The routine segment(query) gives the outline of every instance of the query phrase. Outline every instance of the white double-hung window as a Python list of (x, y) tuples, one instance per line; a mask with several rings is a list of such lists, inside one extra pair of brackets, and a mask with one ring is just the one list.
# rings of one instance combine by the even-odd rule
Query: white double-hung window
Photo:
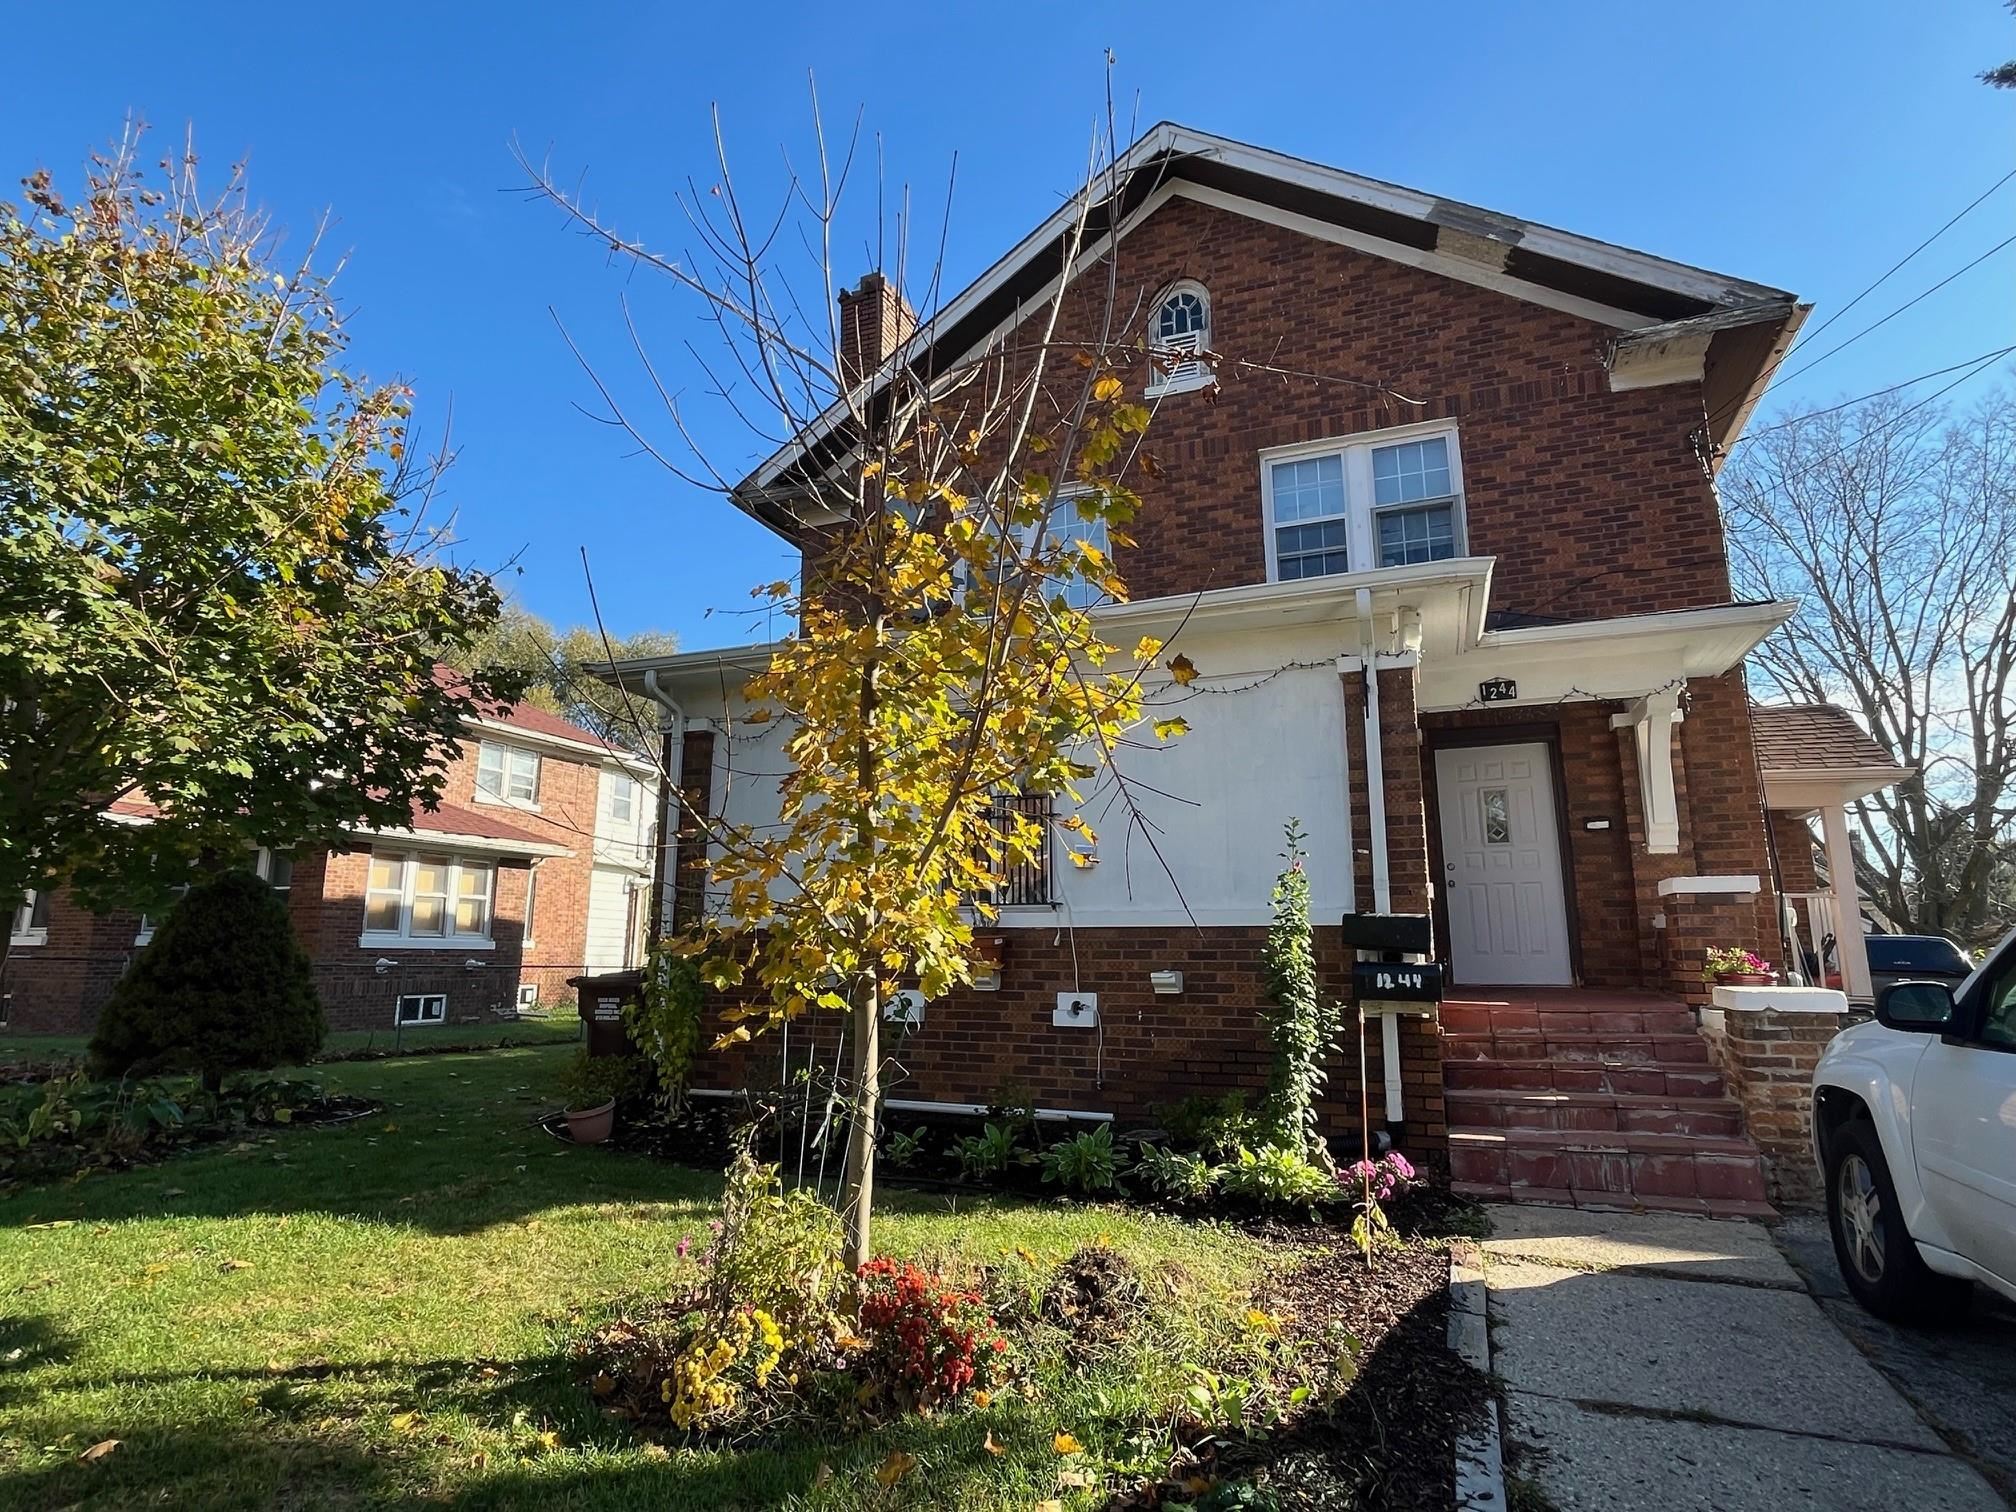
[(370, 859), (362, 945), (459, 947), (490, 944), (495, 869), (490, 862), (441, 854), (375, 850)]
[(15, 945), (37, 945), (47, 943), (51, 895), (46, 891), (29, 890), (11, 913), (9, 943)]
[(1456, 557), (1464, 550), (1463, 502), (1458, 438), (1454, 425), (1438, 424), (1268, 450), (1262, 453), (1262, 490), (1270, 581), (1286, 581), (1366, 569), (1403, 566)]
[(510, 803), (535, 804), (539, 796), (540, 758), (535, 751), (487, 740), (480, 743), (476, 788), (477, 796)]

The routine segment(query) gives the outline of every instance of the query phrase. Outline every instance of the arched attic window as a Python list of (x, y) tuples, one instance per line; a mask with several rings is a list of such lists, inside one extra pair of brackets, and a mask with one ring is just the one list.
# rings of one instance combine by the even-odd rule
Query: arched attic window
[(1157, 305), (1150, 325), (1149, 336), (1153, 356), (1151, 376), (1145, 391), (1150, 398), (1203, 387), (1213, 379), (1209, 364), (1200, 359), (1183, 359), (1181, 352), (1204, 353), (1210, 349), (1210, 311), (1208, 291), (1196, 281), (1184, 280), (1168, 288)]

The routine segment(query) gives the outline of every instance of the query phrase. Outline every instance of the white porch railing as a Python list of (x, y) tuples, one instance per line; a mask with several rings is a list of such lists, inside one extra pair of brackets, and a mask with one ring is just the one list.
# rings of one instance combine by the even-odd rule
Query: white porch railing
[(1781, 895), (1785, 930), (1793, 945), (1793, 958), (1782, 964), (1786, 981), (1815, 986), (1830, 985), (1829, 976), (1838, 984), (1841, 968), (1836, 946), (1839, 912), (1837, 900), (1831, 891), (1787, 892)]

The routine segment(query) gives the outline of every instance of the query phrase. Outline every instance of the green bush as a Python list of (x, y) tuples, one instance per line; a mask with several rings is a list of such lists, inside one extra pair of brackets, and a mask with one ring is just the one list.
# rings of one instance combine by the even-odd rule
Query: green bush
[(638, 1058), (625, 1056), (593, 1057), (584, 1047), (559, 1073), (558, 1082), (567, 1111), (585, 1111), (627, 1096), (637, 1090), (643, 1079), (644, 1066)]
[(1208, 1196), (1217, 1178), (1217, 1171), (1202, 1157), (1149, 1145), (1139, 1150), (1133, 1173), (1153, 1191), (1174, 1201), (1196, 1201)]
[(1226, 1194), (1274, 1206), (1302, 1206), (1312, 1209), (1340, 1199), (1343, 1194), (1336, 1179), (1306, 1159), (1298, 1150), (1278, 1145), (1265, 1145), (1255, 1150), (1241, 1149), (1236, 1158), (1217, 1172), (1218, 1188)]
[(319, 1051), (327, 1028), (307, 956), (293, 932), (284, 899), (249, 871), (236, 871), (192, 887), (161, 923), (112, 993), (89, 1049), (92, 1074), (108, 1078), (173, 1069), (197, 1070), (206, 1089), (215, 1093), (228, 1073), (302, 1063)]
[(1118, 1161), (1110, 1124), (1102, 1124), (1095, 1130), (1081, 1133), (1054, 1146), (1041, 1157), (1042, 1177), (1045, 1182), (1055, 1182), (1068, 1189), (1089, 1193), (1113, 1191), (1117, 1187)]
[(1260, 1134), (1260, 1120), (1248, 1109), (1244, 1092), (1232, 1091), (1218, 1096), (1194, 1095), (1155, 1110), (1156, 1117), (1177, 1144), (1194, 1148), (1208, 1157), (1222, 1160), (1231, 1157), (1242, 1147), (1254, 1143)]

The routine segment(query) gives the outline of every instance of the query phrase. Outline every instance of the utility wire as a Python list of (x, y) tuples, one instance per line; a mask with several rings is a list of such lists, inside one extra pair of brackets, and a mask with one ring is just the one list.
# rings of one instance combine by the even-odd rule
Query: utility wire
[(1786, 375), (1780, 382), (1789, 382), (1882, 326), (1949, 284), (1986, 260), (2016, 242), (2016, 234), (2012, 234), (1951, 274), (1883, 317)]
[(1789, 419), (1769, 426), (1747, 431), (1731, 445), (1739, 445), (1765, 435), (1803, 423), (1809, 420), (1844, 410), (1924, 381), (1966, 368), (1988, 363), (2005, 356), (2016, 354), (2016, 343), (1894, 384), (1822, 409), (1804, 412)]
[[(2012, 169), (1951, 217), (1813, 330), (1803, 333), (1798, 340), (1767, 369), (1763, 376), (1767, 388), (1774, 383), (1777, 369), (1796, 352), (1809, 344), (1938, 240), (1955, 225), (2016, 177), (2016, 169)], [(1727, 402), (1707, 418), (1711, 424), (1721, 419), (1742, 402), (1740, 396)]]

